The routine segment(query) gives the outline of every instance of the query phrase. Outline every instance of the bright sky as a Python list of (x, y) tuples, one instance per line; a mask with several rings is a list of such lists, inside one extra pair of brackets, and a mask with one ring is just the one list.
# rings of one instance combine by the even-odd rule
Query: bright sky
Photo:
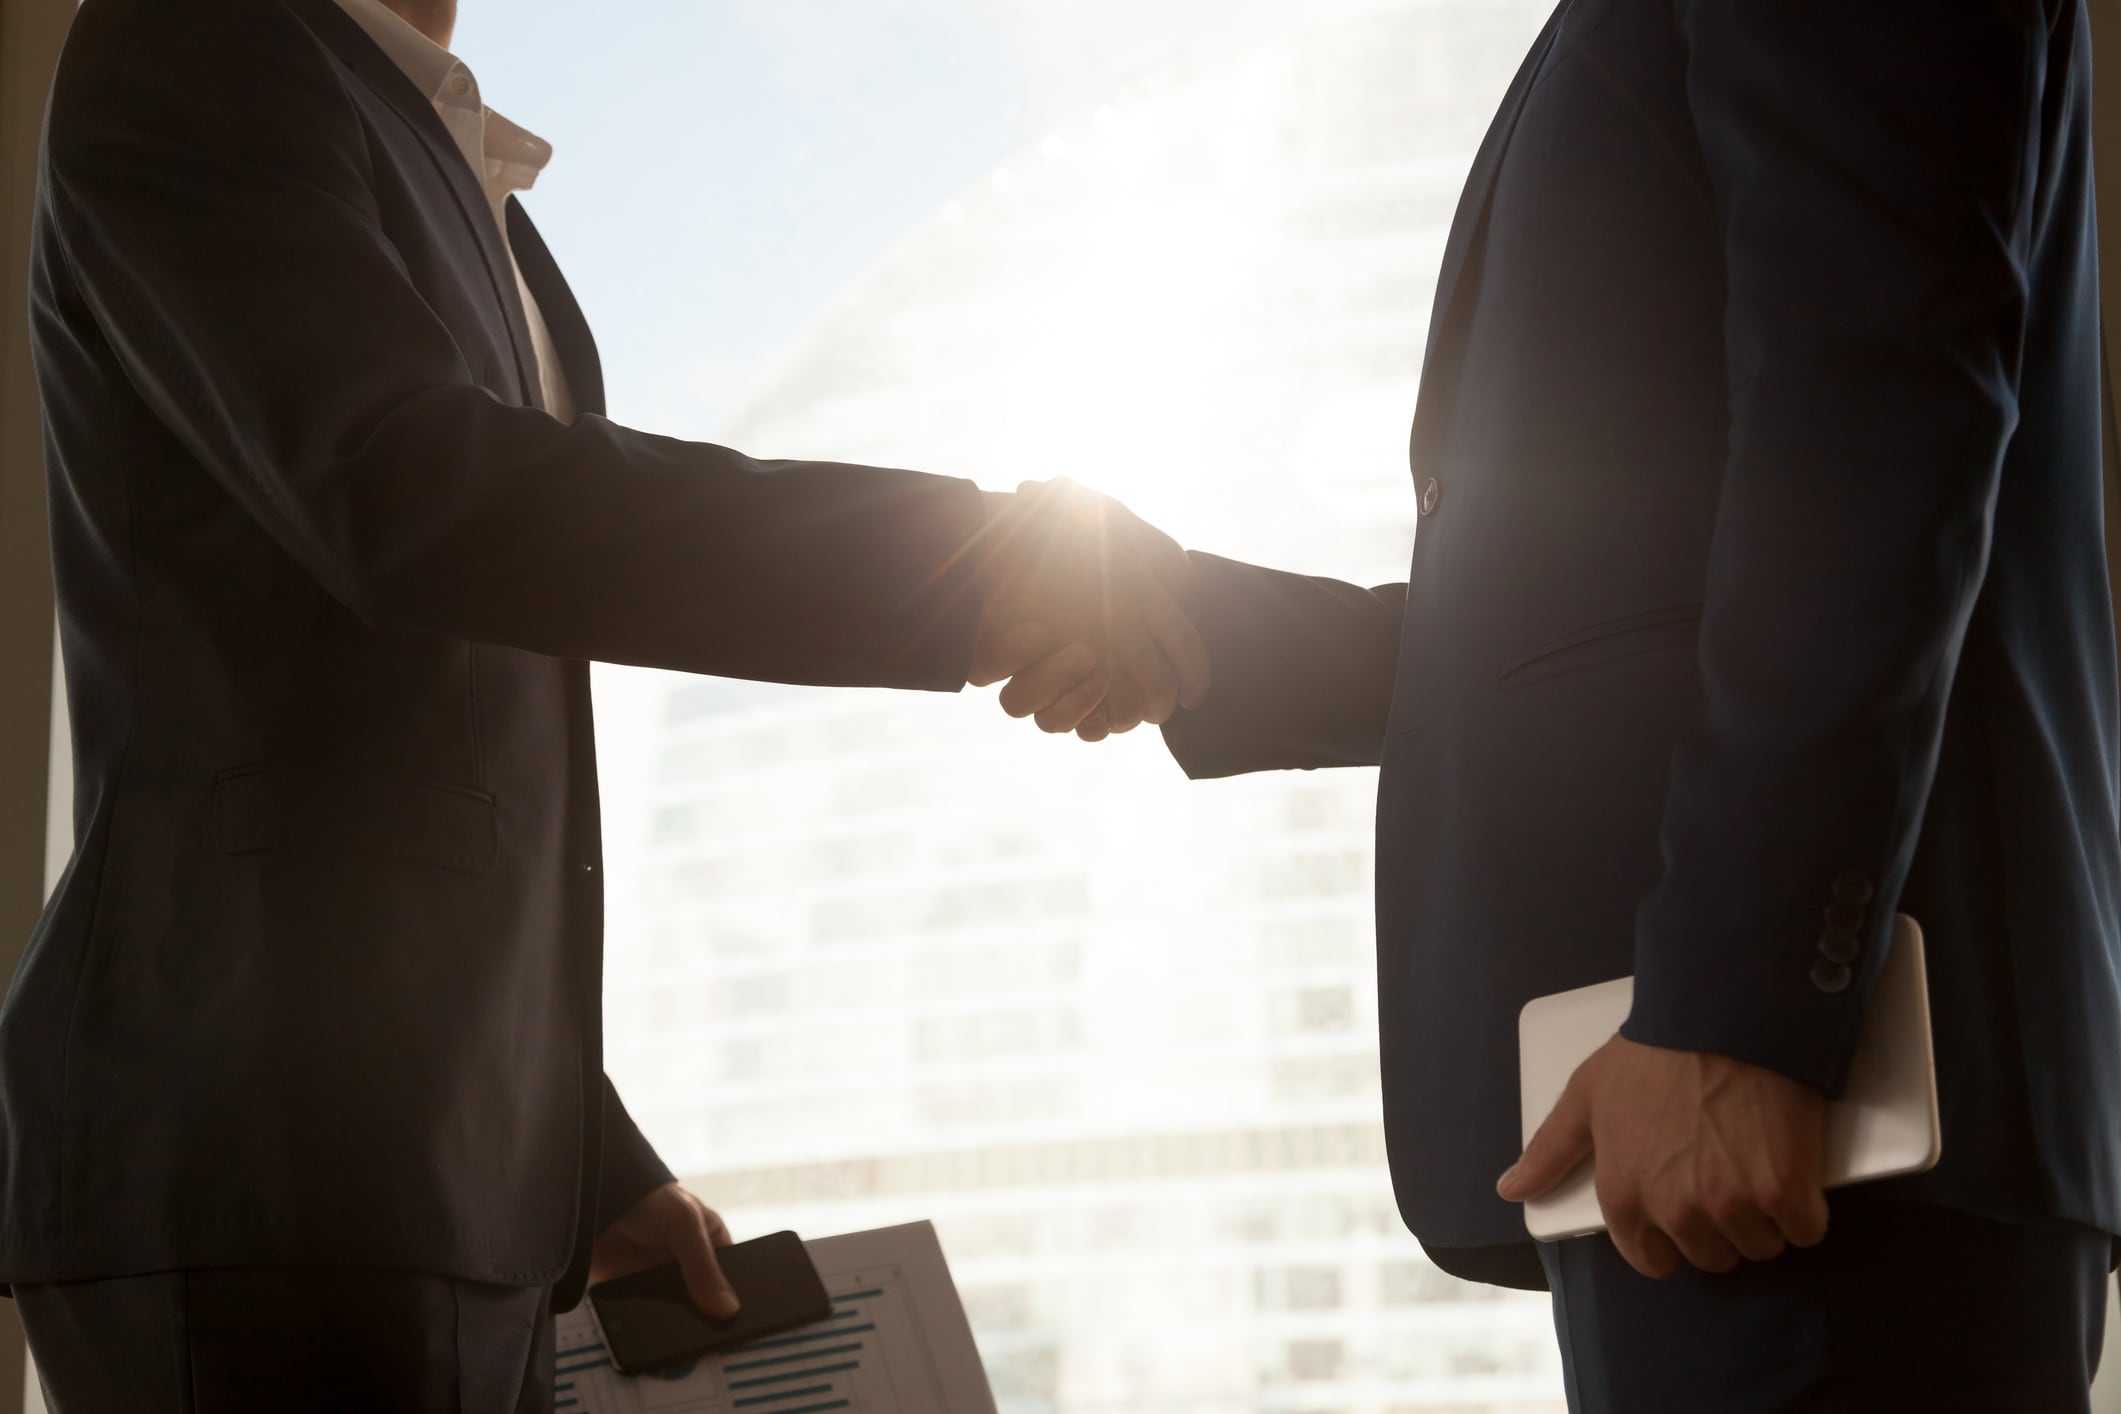
[[(464, 0), (454, 49), (473, 67), (493, 105), (554, 143), (557, 156), (528, 202), (599, 335), (614, 416), (661, 433), (706, 438), (741, 400), (762, 362), (893, 239), (989, 167), (1162, 55), (1230, 46), (1267, 23), (1287, 24), (1291, 0), (631, 0), (607, 7), (578, 0)], [(1307, 24), (1374, 7), (1375, 0), (1303, 0)]]

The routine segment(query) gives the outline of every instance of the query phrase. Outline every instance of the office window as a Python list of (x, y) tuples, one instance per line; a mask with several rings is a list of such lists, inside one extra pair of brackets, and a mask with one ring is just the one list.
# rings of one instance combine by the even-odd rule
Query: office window
[[(666, 1157), (746, 1233), (790, 1225), (813, 1233), (932, 1215), (944, 1235), (1006, 1414), (1201, 1411), (1557, 1411), (1562, 1405), (1545, 1302), (1466, 1287), (1431, 1267), (1394, 1213), (1380, 1131), (1371, 896), (1370, 771), (1187, 784), (1150, 729), (1095, 748), (1040, 737), (975, 692), (961, 697), (805, 690), (614, 671), (598, 675), (609, 853), (608, 1064)], [(1192, 546), (1367, 583), (1402, 578), (1417, 511), (1404, 456), (1436, 268), (1473, 149), (1547, 6), (1540, 0), (1356, 0), (1300, 5), (1198, 0), (822, 0), (800, 6), (648, 0), (615, 9), (465, 0), (459, 46), (497, 107), (554, 141), (558, 155), (529, 201), (599, 332), (617, 418), (770, 456), (847, 459), (969, 475), (994, 488), (1062, 474), (1115, 494)]]

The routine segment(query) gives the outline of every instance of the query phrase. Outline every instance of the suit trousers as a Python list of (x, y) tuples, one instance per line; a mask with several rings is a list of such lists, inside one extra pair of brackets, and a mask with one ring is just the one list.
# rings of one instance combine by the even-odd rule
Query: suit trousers
[(51, 1414), (370, 1414), (551, 1414), (553, 1343), (549, 1288), (496, 1286), (408, 1272), (347, 1269), (244, 1268), (177, 1271), (89, 1282), (18, 1285), (14, 1293)]
[(2113, 1237), (2087, 1227), (2006, 1223), (1912, 1202), (1851, 1202), (1836, 1196), (1828, 1236), (1819, 1246), (1715, 1275), (1687, 1267), (1659, 1282), (1633, 1271), (1604, 1234), (1539, 1246), (1552, 1297), (1572, 1414), (2086, 1414), (2103, 1334)]

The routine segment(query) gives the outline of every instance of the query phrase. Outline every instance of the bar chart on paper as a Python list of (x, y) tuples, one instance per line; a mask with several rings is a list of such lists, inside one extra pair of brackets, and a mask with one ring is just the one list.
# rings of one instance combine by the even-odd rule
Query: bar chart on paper
[(832, 1315), (819, 1323), (707, 1357), (660, 1375), (627, 1377), (614, 1370), (587, 1301), (556, 1319), (555, 1414), (910, 1414), (994, 1414), (995, 1405), (932, 1225), (918, 1223), (810, 1241), (806, 1245), (834, 1300)]

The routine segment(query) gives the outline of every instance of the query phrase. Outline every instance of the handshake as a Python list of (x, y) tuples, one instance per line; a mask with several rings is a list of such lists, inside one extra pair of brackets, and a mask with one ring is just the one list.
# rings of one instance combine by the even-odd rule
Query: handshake
[(1024, 484), (1015, 495), (989, 494), (989, 518), (972, 548), (984, 597), (968, 680), (979, 687), (1008, 678), (999, 700), (1011, 717), (1033, 717), (1040, 729), (1096, 741), (1146, 722), (1160, 724), (1204, 700), (1212, 683), (1207, 651), (1187, 609), (1193, 571), (1181, 547), (1116, 502), (1066, 481)]

